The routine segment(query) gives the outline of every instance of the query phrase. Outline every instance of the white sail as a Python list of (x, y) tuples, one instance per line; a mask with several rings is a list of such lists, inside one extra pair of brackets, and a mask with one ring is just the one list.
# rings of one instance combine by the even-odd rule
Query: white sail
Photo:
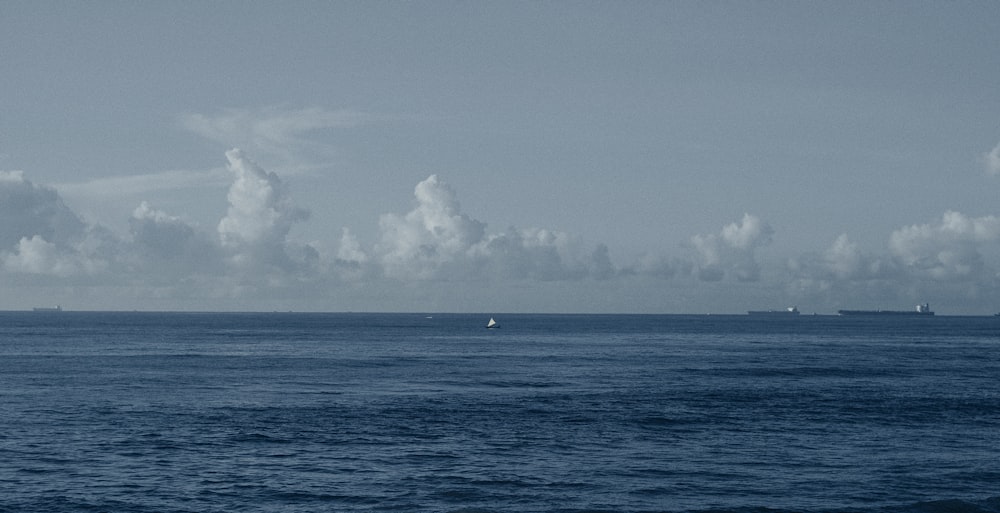
[(491, 317), (489, 321), (486, 326), (488, 328), (494, 328), (498, 327), (498, 323)]

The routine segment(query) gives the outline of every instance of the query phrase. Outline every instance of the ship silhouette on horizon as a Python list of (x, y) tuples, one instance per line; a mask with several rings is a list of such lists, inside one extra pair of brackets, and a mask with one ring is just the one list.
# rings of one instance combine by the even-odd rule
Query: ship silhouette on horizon
[(897, 310), (838, 310), (838, 315), (852, 315), (857, 316), (862, 315), (875, 316), (879, 315), (900, 316), (933, 316), (934, 312), (930, 310), (929, 303), (925, 303), (917, 306), (914, 310), (907, 310), (903, 311)]

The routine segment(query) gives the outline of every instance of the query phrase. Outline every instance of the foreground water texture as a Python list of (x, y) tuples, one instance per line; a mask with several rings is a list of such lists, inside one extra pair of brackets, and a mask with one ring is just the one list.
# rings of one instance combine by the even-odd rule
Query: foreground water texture
[(0, 511), (225, 512), (397, 511), (402, 512), (703, 512), (707, 511), (884, 512), (1000, 512), (1000, 317), (883, 319), (802, 316), (796, 319), (756, 319), (744, 316), (497, 316), (501, 330), (484, 329), (489, 316), (388, 314), (240, 314), (0, 312)]

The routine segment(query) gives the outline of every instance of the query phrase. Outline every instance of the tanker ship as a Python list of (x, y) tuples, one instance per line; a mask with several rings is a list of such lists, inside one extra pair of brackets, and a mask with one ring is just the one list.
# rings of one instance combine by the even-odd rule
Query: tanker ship
[(924, 304), (916, 306), (915, 310), (902, 311), (894, 310), (838, 310), (838, 314), (843, 315), (865, 315), (874, 316), (878, 315), (901, 316), (933, 316), (935, 312), (931, 311), (928, 303), (924, 303)]
[(748, 311), (748, 315), (755, 316), (795, 316), (800, 314), (799, 310), (795, 306), (782, 310), (751, 311)]

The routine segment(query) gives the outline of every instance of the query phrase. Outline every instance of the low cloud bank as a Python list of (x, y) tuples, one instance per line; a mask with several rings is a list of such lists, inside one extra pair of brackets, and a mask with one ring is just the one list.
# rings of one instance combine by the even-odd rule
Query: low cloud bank
[(993, 216), (972, 217), (953, 211), (944, 213), (939, 222), (901, 227), (890, 234), (885, 251), (880, 253), (864, 252), (845, 235), (840, 235), (827, 250), (820, 254), (806, 254), (792, 260), (788, 265), (793, 277), (790, 288), (803, 297), (822, 297), (832, 303), (842, 303), (847, 298), (860, 298), (872, 301), (893, 301), (902, 298), (925, 302), (932, 298), (949, 303), (994, 306), (1000, 301), (1000, 274), (998, 270), (997, 251), (1000, 240), (1000, 219)]
[(970, 218), (958, 212), (950, 211), (944, 214), (940, 222), (936, 224), (913, 225), (899, 229), (891, 234), (889, 244), (891, 254), (911, 273), (936, 280), (975, 280), (982, 279), (986, 270), (986, 264), (982, 251), (987, 245), (994, 245), (1000, 238), (1000, 219), (993, 216)]
[(900, 283), (913, 284), (921, 282), (974, 282), (985, 283), (997, 279), (996, 262), (989, 262), (985, 255), (995, 253), (1000, 237), (1000, 219), (993, 216), (973, 218), (954, 211), (947, 211), (937, 223), (913, 225), (897, 229), (889, 235), (887, 252), (881, 255), (864, 252), (843, 233), (824, 253), (805, 255), (794, 261), (791, 267), (802, 277), (816, 280), (856, 282), (893, 280)]
[(415, 207), (405, 214), (384, 213), (379, 222), (379, 241), (372, 247), (364, 248), (348, 228), (343, 229), (335, 255), (323, 255), (312, 245), (295, 242), (290, 236), (294, 225), (308, 220), (310, 211), (294, 204), (284, 183), (276, 174), (265, 170), (237, 148), (225, 153), (232, 179), (227, 195), (228, 209), (212, 235), (144, 201), (131, 212), (126, 236), (115, 236), (102, 227), (88, 224), (67, 207), (53, 188), (32, 184), (19, 171), (0, 174), (0, 206), (4, 221), (0, 226), (0, 261), (5, 272), (62, 277), (85, 276), (141, 283), (144, 279), (159, 284), (172, 281), (188, 284), (195, 280), (217, 288), (224, 283), (267, 287), (305, 281), (332, 284), (384, 279), (402, 282), (434, 280), (455, 281), (478, 279), (571, 280), (588, 278), (607, 279), (619, 272), (611, 263), (608, 248), (602, 245), (588, 246), (583, 240), (562, 232), (540, 228), (512, 229), (489, 234), (485, 223), (463, 213), (454, 189), (434, 175), (415, 185)]
[[(844, 233), (825, 250), (797, 255), (783, 265), (759, 261), (760, 249), (769, 245), (777, 232), (769, 223), (749, 213), (715, 233), (694, 235), (678, 255), (647, 254), (625, 264), (615, 264), (610, 247), (559, 231), (540, 227), (495, 229), (462, 210), (456, 191), (435, 174), (415, 185), (411, 210), (381, 215), (374, 244), (365, 247), (349, 228), (343, 228), (330, 255), (294, 239), (294, 226), (309, 220), (309, 211), (295, 204), (283, 180), (235, 149), (226, 153), (231, 182), (227, 195), (228, 209), (212, 231), (203, 230), (144, 201), (130, 213), (127, 233), (120, 235), (86, 222), (65, 205), (54, 188), (32, 183), (19, 171), (0, 173), (0, 282), (72, 287), (116, 286), (130, 295), (193, 302), (210, 298), (229, 298), (249, 308), (270, 298), (319, 301), (346, 293), (366, 298), (369, 304), (406, 304), (382, 302), (397, 287), (437, 290), (442, 298), (449, 282), (458, 290), (470, 283), (549, 287), (549, 292), (566, 291), (571, 283), (592, 291), (621, 291), (629, 284), (641, 283), (647, 290), (720, 290), (716, 284), (734, 290), (779, 290), (786, 301), (833, 305), (850, 298), (927, 299), (934, 294), (980, 301), (1000, 298), (997, 251), (1000, 240), (1000, 219), (993, 216), (971, 217), (950, 210), (935, 222), (901, 227), (890, 234), (882, 251), (864, 251)], [(468, 308), (458, 299), (439, 308)], [(427, 305), (411, 304), (413, 310)]]

